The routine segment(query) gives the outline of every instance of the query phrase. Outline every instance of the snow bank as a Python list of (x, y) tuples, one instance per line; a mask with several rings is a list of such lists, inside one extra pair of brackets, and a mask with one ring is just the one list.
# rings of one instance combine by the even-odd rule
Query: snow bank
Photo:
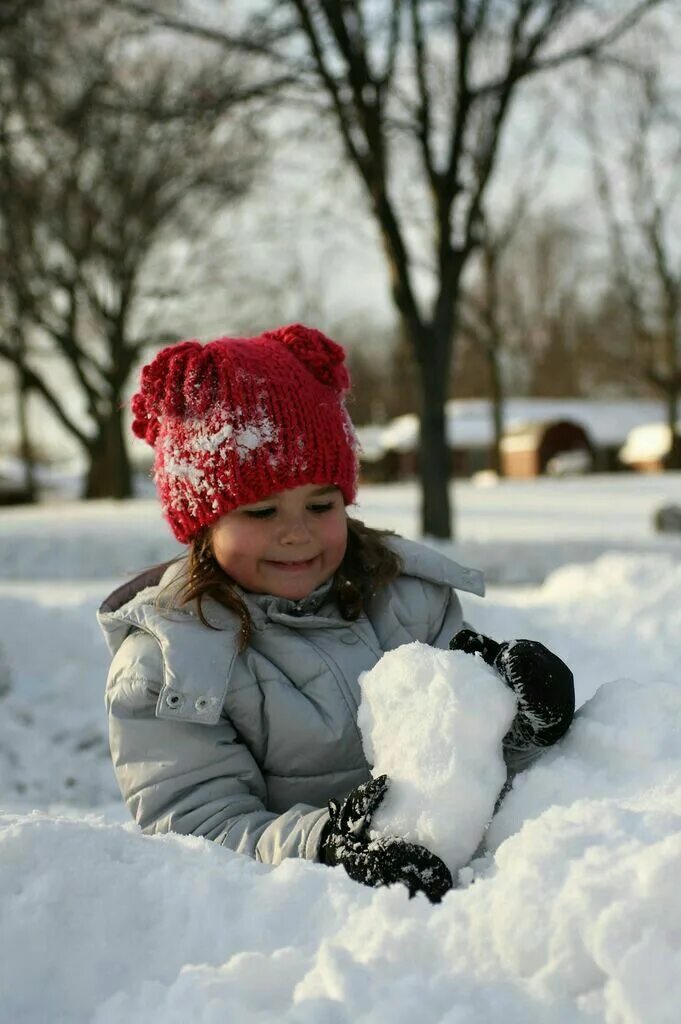
[(82, 580), (122, 579), (153, 565), (177, 556), (184, 550), (174, 539), (162, 518), (159, 503), (155, 500), (62, 502), (18, 509), (0, 510), (0, 579), (13, 581)]
[[(681, 538), (656, 534), (652, 524), (656, 509), (671, 502), (681, 503), (681, 473), (597, 475), (575, 479), (502, 480), (495, 487), (480, 487), (469, 481), (456, 481), (451, 490), (456, 514), (457, 544), (434, 543), (461, 563), (484, 570), (489, 583), (539, 583), (557, 568), (573, 562), (590, 561), (612, 549), (630, 553), (658, 552), (677, 559), (681, 554)], [(56, 502), (34, 508), (0, 509), (0, 579), (15, 581), (119, 579), (182, 553), (162, 518), (157, 500)], [(393, 529), (407, 537), (419, 538), (419, 496), (415, 483), (361, 487), (358, 507), (350, 510), (372, 526)]]
[[(369, 890), (353, 884), (341, 870), (292, 860), (274, 871), (200, 839), (142, 836), (127, 820), (109, 761), (102, 694), (108, 659), (93, 613), (120, 573), (171, 555), (157, 547), (165, 532), (156, 507), (144, 502), (64, 507), (0, 513), (0, 790), (6, 813), (0, 819), (0, 1020), (32, 1024), (200, 1024), (294, 1022), (298, 1024), (478, 1024), (677, 1024), (681, 1002), (681, 730), (681, 563), (679, 542), (644, 553), (652, 506), (681, 498), (681, 473), (664, 477), (570, 482), (457, 491), (464, 546), (485, 556), (500, 578), (532, 579), (558, 561), (575, 562), (606, 547), (608, 519), (623, 550), (554, 572), (541, 587), (491, 588), (485, 601), (463, 595), (465, 618), (499, 640), (527, 636), (542, 640), (573, 667), (581, 710), (567, 738), (515, 782), (486, 835), (489, 851), (461, 873), (463, 884), (436, 907), (399, 889)], [(415, 488), (366, 488), (361, 499), (366, 520), (415, 535)], [(565, 539), (567, 528), (591, 540)]]
[(540, 588), (495, 589), (483, 600), (463, 594), (464, 616), (480, 631), (500, 639), (528, 637), (542, 641), (569, 664), (574, 673), (578, 704), (583, 703), (603, 681), (628, 676), (644, 681), (651, 677), (678, 683), (681, 676), (681, 559), (671, 560), (662, 554), (638, 556), (613, 553), (604, 555), (591, 563), (567, 566), (555, 571)]
[(585, 707), (567, 740), (517, 781), (488, 833), (492, 852), (474, 862), (470, 884), (451, 893), (435, 908), (420, 896), (409, 902), (405, 889), (371, 890), (352, 884), (343, 871), (296, 860), (271, 870), (198, 838), (141, 836), (133, 827), (39, 815), (0, 817), (0, 902), (4, 910), (0, 946), (4, 1019), (30, 1024), (63, 1021), (73, 1024), (154, 1024), (284, 1022), (442, 1022), (503, 1021), (507, 1024), (563, 1024), (594, 1021), (616, 1024), (676, 1024), (681, 1003), (681, 817), (681, 756), (677, 722), (681, 715), (681, 688), (662, 682), (646, 686), (624, 681), (605, 686)]
[(479, 658), (460, 652), (440, 650), (415, 642), (385, 654), (373, 669), (359, 676), (362, 696), (358, 717), (364, 747), (374, 777), (387, 774), (392, 783), (372, 823), (372, 830), (380, 835), (396, 834), (425, 846), (444, 860), (454, 875), (471, 860), (480, 843), (507, 775), (500, 744), (513, 719), (517, 700), (495, 672)]
[(98, 584), (0, 584), (0, 690), (4, 682), (5, 695), (0, 697), (0, 793), (3, 807), (18, 805), (43, 808), (66, 803), (89, 807), (121, 802), (110, 758), (103, 694), (108, 664), (107, 652), (94, 613), (109, 584), (103, 580)]

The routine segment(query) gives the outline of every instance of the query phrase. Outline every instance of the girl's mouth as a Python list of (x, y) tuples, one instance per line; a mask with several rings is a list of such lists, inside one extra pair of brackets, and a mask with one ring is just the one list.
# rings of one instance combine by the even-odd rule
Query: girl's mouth
[(299, 561), (280, 561), (268, 560), (268, 564), (274, 568), (286, 572), (302, 572), (311, 569), (319, 556), (315, 556), (309, 560)]

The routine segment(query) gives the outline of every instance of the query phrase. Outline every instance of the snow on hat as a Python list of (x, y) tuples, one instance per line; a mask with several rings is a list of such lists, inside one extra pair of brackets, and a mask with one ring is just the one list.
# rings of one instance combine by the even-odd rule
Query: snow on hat
[(336, 484), (349, 505), (356, 495), (358, 465), (356, 437), (345, 406), (345, 395), (351, 385), (342, 348), (317, 330), (296, 323), (249, 338), (220, 338), (204, 345), (192, 339), (162, 349), (141, 371), (140, 388), (131, 400), (133, 432), (155, 449), (154, 477), (164, 514), (179, 542), (188, 543), (199, 531), (236, 507), (258, 501), (280, 491), (307, 484)]

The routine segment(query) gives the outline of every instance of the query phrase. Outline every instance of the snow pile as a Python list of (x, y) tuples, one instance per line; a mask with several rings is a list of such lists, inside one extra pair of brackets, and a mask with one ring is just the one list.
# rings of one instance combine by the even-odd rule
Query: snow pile
[(120, 804), (120, 795), (110, 760), (103, 694), (108, 664), (107, 652), (94, 614), (107, 583), (93, 584), (0, 584), (0, 692), (0, 741), (0, 780), (1, 806), (45, 807), (67, 803), (85, 807)]
[[(483, 570), (489, 583), (541, 583), (554, 569), (570, 563), (591, 561), (606, 552), (618, 549), (627, 554), (656, 552), (673, 559), (681, 558), (681, 537), (657, 534), (653, 527), (655, 511), (663, 504), (681, 504), (681, 473), (594, 475), (582, 478), (522, 480), (501, 480), (496, 487), (480, 487), (469, 481), (457, 480), (452, 489), (457, 522), (457, 543), (432, 542), (457, 562)], [(0, 580), (20, 581), (120, 579), (182, 553), (184, 548), (175, 541), (155, 499), (126, 501), (56, 502), (44, 506), (0, 509)], [(418, 538), (419, 495), (415, 483), (360, 487), (359, 506), (349, 511), (373, 527), (393, 529), (404, 536)], [(137, 483), (149, 490), (150, 480)]]
[(176, 542), (163, 519), (158, 500), (148, 500), (75, 502), (15, 509), (0, 510), (0, 579), (13, 581), (82, 580), (122, 580), (151, 566), (182, 554), (185, 548)]
[[(224, 1024), (320, 1024), (677, 1024), (681, 1002), (681, 701), (681, 543), (643, 555), (652, 506), (680, 498), (681, 473), (664, 477), (626, 478), (458, 489), (463, 537), (486, 553), (487, 565), (527, 580), (550, 564), (586, 557), (578, 534), (595, 539), (594, 551), (609, 543), (602, 527), (607, 519), (628, 551), (560, 569), (540, 587), (491, 588), (485, 601), (464, 594), (464, 616), (475, 628), (503, 641), (525, 636), (543, 641), (572, 667), (581, 709), (566, 739), (515, 781), (485, 835), (487, 850), (458, 875), (462, 884), (435, 907), (400, 888), (369, 890), (351, 882), (343, 871), (295, 860), (273, 870), (203, 840), (174, 836), (145, 838), (128, 819), (109, 762), (102, 691), (109, 661), (93, 612), (121, 572), (156, 561), (169, 537), (155, 504), (109, 502), (0, 512), (0, 778), (4, 815), (0, 816), (0, 1020), (32, 1024)], [(416, 535), (415, 488), (365, 488), (361, 512), (371, 522)], [(394, 679), (414, 671), (405, 648), (394, 652)], [(545, 541), (537, 563), (527, 561), (535, 550), (537, 536)]]
[(681, 755), (678, 726), (681, 715), (681, 688), (668, 683), (640, 684), (624, 681), (606, 684), (585, 707), (564, 742), (517, 780), (487, 834), (492, 851), (474, 862), (469, 885), (451, 892), (434, 908), (421, 895), (410, 901), (402, 887), (374, 891), (351, 883), (343, 871), (292, 859), (274, 870), (200, 839), (171, 836), (145, 838), (132, 827), (39, 814), (0, 817), (0, 903), (3, 908), (0, 953), (2, 1019), (41, 1024), (47, 1019), (87, 1024), (216, 1024), (220, 1021), (362, 1024), (497, 1021), (507, 1024), (676, 1024), (681, 1003)]
[(460, 652), (438, 650), (417, 642), (385, 654), (374, 668), (360, 676), (362, 696), (358, 717), (365, 752), (375, 778), (386, 773), (392, 783), (372, 823), (372, 830), (380, 835), (396, 834), (423, 845), (442, 858), (454, 874), (470, 861), (480, 842), (507, 776), (500, 744), (515, 714), (516, 702), (512, 692), (483, 660)]
[(615, 553), (602, 556), (592, 563), (567, 566), (554, 572), (540, 588), (492, 590), (484, 600), (463, 595), (464, 616), (476, 629), (500, 640), (527, 637), (543, 642), (569, 665), (574, 673), (578, 705), (583, 703), (603, 681), (626, 676), (644, 681), (652, 677), (678, 683), (681, 671), (681, 560), (659, 555), (634, 556)]

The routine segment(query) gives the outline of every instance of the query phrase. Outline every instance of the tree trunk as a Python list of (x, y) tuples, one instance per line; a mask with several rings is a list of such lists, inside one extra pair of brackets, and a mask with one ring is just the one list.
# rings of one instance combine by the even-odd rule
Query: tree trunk
[(445, 404), (448, 378), (448, 347), (446, 340), (436, 336), (433, 329), (419, 360), (421, 395), (419, 451), (419, 470), (422, 497), (421, 510), (421, 527), (423, 535), (446, 539), (452, 539), (452, 511), (450, 505), (448, 485), (451, 469), (451, 456), (447, 441)]
[(665, 338), (666, 359), (668, 371), (666, 396), (667, 408), (667, 421), (670, 433), (670, 448), (664, 460), (664, 469), (669, 470), (681, 469), (681, 438), (678, 425), (679, 413), (679, 393), (681, 389), (681, 369), (678, 344), (679, 335), (681, 328), (681, 319), (678, 294), (676, 288), (671, 288), (669, 280), (665, 277), (666, 292), (669, 297), (667, 308)]
[(486, 338), (484, 342), (489, 373), (493, 430), (493, 439), (491, 451), (491, 459), (492, 467), (499, 477), (503, 476), (504, 470), (501, 449), (501, 441), (503, 433), (503, 385), (500, 361), (500, 354), (503, 342), (499, 325), (499, 261), (502, 249), (498, 241), (489, 237), (483, 251), (483, 259), (485, 294), (485, 316)]
[(678, 391), (671, 385), (667, 392), (667, 422), (670, 432), (670, 448), (664, 459), (664, 466), (666, 470), (676, 470), (681, 469), (681, 438), (678, 427), (678, 412), (679, 398)]
[(497, 349), (491, 349), (489, 353), (489, 364), (491, 389), (493, 428), (492, 467), (500, 478), (505, 475), (501, 446), (504, 428), (503, 391), (499, 355)]
[(29, 389), (22, 378), (22, 374), (20, 372), (17, 393), (17, 411), (19, 430), (19, 453), (23, 468), (24, 478), (24, 488), (32, 501), (36, 500), (35, 460), (31, 442), (28, 415), (28, 403)]
[(99, 432), (89, 449), (90, 462), (86, 479), (83, 497), (89, 499), (110, 497), (120, 499), (132, 497), (132, 476), (128, 453), (123, 434), (123, 421), (122, 410), (118, 401), (113, 401), (110, 416), (99, 424)]
[(17, 404), (19, 456), (24, 469), (24, 487), (32, 502), (35, 502), (37, 496), (36, 479), (36, 467), (29, 427), (29, 414), (28, 407), (29, 391), (23, 384), (19, 384), (17, 399)]

